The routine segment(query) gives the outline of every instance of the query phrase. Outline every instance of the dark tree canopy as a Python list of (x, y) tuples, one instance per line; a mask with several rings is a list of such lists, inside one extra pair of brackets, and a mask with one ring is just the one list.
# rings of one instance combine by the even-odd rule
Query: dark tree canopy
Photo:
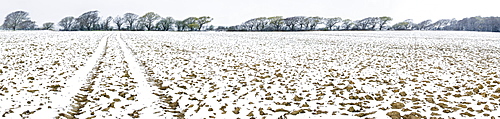
[(379, 30), (382, 30), (386, 24), (393, 20), (393, 18), (386, 16), (382, 16), (384, 17), (379, 17)]
[(161, 16), (153, 12), (149, 12), (147, 13), (138, 19), (140, 19), (143, 23), (144, 21), (144, 27), (146, 27), (148, 31), (152, 30), (154, 26), (155, 21), (159, 20), (161, 17)]
[(281, 26), (282, 27), (284, 23), (283, 19), (284, 20), (282, 16), (273, 16), (275, 17), (270, 17), (268, 18), (269, 22), (269, 23), (271, 26), (273, 30), (277, 30), (277, 31), (281, 30)]
[(35, 23), (33, 21), (32, 25), (29, 16), (28, 18), (29, 13), (24, 11), (16, 11), (9, 14), (5, 17), (5, 20), (2, 26), (5, 28), (14, 30), (19, 29), (24, 29), (28, 27), (33, 27), (31, 26)]
[(74, 20), (75, 18), (71, 16), (67, 17), (66, 17), (62, 19), (61, 20), (58, 24), (59, 26), (63, 27), (63, 30), (68, 31), (72, 29), (74, 22)]
[(112, 27), (110, 26), (113, 20), (113, 17), (110, 16), (108, 17), (101, 22), (100, 29), (103, 30), (112, 30)]
[(198, 18), (194, 17), (189, 17), (184, 20), (183, 21), (185, 25), (186, 23), (186, 26), (190, 29), (188, 30), (192, 31), (196, 30), (199, 26), (199, 24), (197, 22)]
[(203, 16), (198, 18), (197, 17), (197, 22), (199, 25), (198, 30), (200, 31), (202, 29), (203, 25), (204, 25), (211, 22), (211, 21), (214, 19), (208, 16)]
[(171, 27), (174, 26), (175, 22), (175, 19), (174, 19), (171, 17), (165, 17), (167, 18), (163, 18), (157, 23), (156, 27), (157, 25), (158, 30), (164, 31), (168, 31), (173, 28)]
[(21, 22), (21, 23), (18, 28), (20, 30), (34, 30), (38, 29), (35, 27), (37, 27), (36, 22), (29, 20), (25, 21)]
[(48, 23), (44, 23), (43, 26), (42, 30), (53, 30), (54, 26), (54, 23), (50, 22), (46, 22)]
[(127, 24), (128, 22), (128, 30), (134, 30), (134, 24), (138, 19), (139, 16), (133, 13), (125, 13), (124, 15), (124, 19)]
[(186, 29), (187, 25), (185, 22), (180, 20), (176, 20), (175, 22), (176, 28), (177, 26), (177, 31), (184, 31)]
[(124, 18), (120, 16), (116, 16), (113, 20), (113, 21), (116, 25), (118, 30), (121, 30), (121, 26), (125, 23), (125, 19)]
[(88, 30), (88, 31), (92, 30), (92, 28), (97, 26), (98, 25), (97, 23), (99, 22), (100, 18), (98, 15), (98, 11), (97, 10), (95, 11), (91, 11), (84, 13), (77, 18), (76, 19), (76, 20), (78, 23), (82, 28), (82, 30)]
[(336, 18), (328, 18), (324, 19), (326, 20), (325, 24), (328, 30), (333, 30), (333, 27), (338, 23), (342, 22), (342, 18), (338, 17), (334, 17)]

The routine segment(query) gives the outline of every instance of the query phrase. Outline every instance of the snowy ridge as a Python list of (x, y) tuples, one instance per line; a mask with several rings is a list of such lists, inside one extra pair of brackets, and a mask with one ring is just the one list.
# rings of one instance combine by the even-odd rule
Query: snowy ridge
[[(99, 43), (97, 48), (92, 55), (90, 59), (86, 62), (85, 66), (74, 73), (75, 75), (68, 80), (67, 81), (68, 85), (69, 83), (73, 84), (69, 86), (61, 91), (61, 94), (69, 96), (73, 96), (77, 94), (79, 89), (84, 85), (89, 76), (89, 74), (98, 63), (97, 61), (98, 61), (105, 52), (105, 48), (106, 48), (109, 36), (110, 35), (107, 36), (102, 38)], [(59, 103), (62, 104), (67, 104), (67, 102), (63, 102), (65, 103)], [(63, 97), (67, 99), (70, 97)]]
[(107, 43), (109, 35), (104, 37), (99, 41), (99, 42), (98, 46), (91, 56), (86, 62), (84, 66), (78, 70), (74, 72), (74, 74), (71, 78), (64, 81), (64, 84), (69, 84), (62, 88), (60, 93), (57, 93), (57, 96), (51, 96), (53, 102), (57, 102), (55, 106), (57, 107), (52, 109), (53, 110), (48, 110), (40, 111), (32, 115), (33, 117), (42, 118), (52, 118), (58, 115), (57, 113), (59, 113), (63, 111), (69, 111), (70, 104), (73, 103), (72, 97), (80, 93), (82, 93), (79, 89), (85, 84), (86, 80), (89, 76), (89, 74), (92, 70), (97, 64), (98, 59), (105, 53), (105, 48), (107, 45)]
[(135, 82), (138, 82), (138, 86), (135, 91), (139, 91), (135, 93), (138, 93), (137, 98), (139, 101), (133, 104), (134, 108), (142, 109), (143, 110), (141, 111), (146, 113), (141, 113), (141, 118), (150, 118), (159, 117), (152, 114), (155, 110), (156, 105), (152, 105), (159, 98), (152, 93), (154, 89), (148, 82), (148, 78), (145, 77), (146, 75), (143, 68), (138, 64), (135, 57), (132, 52), (128, 47), (126, 43), (121, 39), (119, 33), (116, 37), (116, 38), (123, 52), (124, 57), (126, 62), (128, 63), (130, 76), (134, 79)]
[(108, 37), (108, 43), (105, 47), (101, 57), (97, 60), (98, 64), (95, 65), (87, 78), (80, 87), (79, 92), (72, 97), (71, 107), (66, 107), (67, 111), (59, 114), (59, 118), (154, 118), (159, 116), (155, 114), (159, 107), (153, 103), (159, 98), (151, 93), (153, 92), (151, 86), (147, 83), (147, 79), (140, 66), (135, 61), (134, 57), (124, 41), (120, 39), (119, 36)]

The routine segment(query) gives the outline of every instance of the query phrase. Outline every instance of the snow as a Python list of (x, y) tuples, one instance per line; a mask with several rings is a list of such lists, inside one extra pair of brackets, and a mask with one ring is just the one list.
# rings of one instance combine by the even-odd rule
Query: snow
[[(129, 64), (129, 71), (132, 78), (135, 79), (135, 82), (138, 82), (137, 90), (136, 90), (138, 102), (136, 103), (132, 103), (132, 105), (136, 107), (130, 107), (136, 110), (142, 109), (143, 113), (141, 113), (142, 118), (143, 117), (147, 117), (148, 118), (158, 116), (147, 112), (155, 112), (155, 109), (158, 110), (156, 105), (150, 105), (153, 104), (158, 100), (155, 95), (152, 94), (153, 90), (154, 90), (152, 86), (147, 80), (146, 76), (144, 73), (144, 69), (140, 67), (141, 66), (137, 63), (136, 58), (132, 53), (125, 42), (121, 39), (119, 35), (118, 34), (116, 38), (120, 46), (122, 51), (126, 62)], [(157, 108), (152, 108), (155, 107)]]
[[(0, 47), (2, 58), (0, 62), (0, 114), (5, 118), (53, 118), (57, 117), (94, 118), (238, 118), (276, 118), (280, 117), (295, 118), (355, 118), (366, 117), (389, 118), (388, 112), (397, 111), (402, 116), (417, 113), (428, 118), (432, 117), (483, 118), (498, 117), (500, 93), (495, 90), (500, 89), (499, 74), (500, 34), (494, 33), (425, 31), (383, 32), (233, 32), (78, 32), (18, 31), (0, 33)], [(404, 103), (403, 109), (393, 109), (391, 104), (398, 102)]]

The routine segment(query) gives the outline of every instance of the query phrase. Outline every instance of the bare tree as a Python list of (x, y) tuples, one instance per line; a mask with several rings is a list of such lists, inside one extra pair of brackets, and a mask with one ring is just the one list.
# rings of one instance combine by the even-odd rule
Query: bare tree
[(281, 30), (281, 26), (284, 24), (283, 17), (281, 16), (273, 16), (275, 17), (270, 17), (268, 18), (269, 22), (269, 23), (274, 29), (275, 30)]
[(335, 24), (339, 23), (343, 20), (339, 17), (334, 17), (336, 18), (328, 18), (324, 19), (326, 20), (326, 23), (325, 24), (329, 31), (330, 30), (334, 30), (332, 29), (335, 25)]
[(381, 17), (377, 18), (379, 19), (378, 21), (379, 23), (378, 22), (379, 26), (379, 30), (382, 30), (387, 23), (393, 20), (393, 18), (386, 16)]
[(29, 20), (25, 21), (24, 21), (19, 25), (18, 29), (21, 30), (35, 30), (37, 25), (36, 26), (36, 22)]
[(176, 21), (175, 22), (175, 26), (177, 27), (177, 31), (184, 31), (187, 25), (184, 21), (178, 20)]
[(152, 29), (154, 26), (155, 21), (156, 21), (161, 18), (161, 16), (153, 12), (149, 12), (147, 13), (141, 17), (138, 19), (140, 19), (144, 22), (144, 26), (146, 27), (148, 31), (152, 30)]
[[(300, 19), (299, 24), (301, 27), (301, 30), (308, 30), (309, 26), (311, 23), (311, 18), (309, 17), (302, 17), (304, 18)], [(303, 26), (305, 28), (302, 29)]]
[(369, 17), (367, 18), (363, 18), (365, 19), (355, 21), (355, 29), (360, 30), (375, 30), (376, 26), (379, 24), (380, 20), (378, 17)]
[(309, 20), (308, 18), (310, 25), (309, 24), (310, 29), (308, 30), (316, 30), (316, 28), (318, 24), (322, 24), (323, 18), (321, 17), (315, 16), (317, 17), (309, 17)]
[(76, 19), (80, 25), (84, 27), (85, 29), (90, 31), (93, 28), (97, 26), (100, 19), (99, 15), (98, 17), (98, 12), (97, 10), (95, 11), (91, 11), (84, 13), (77, 18)]
[(392, 27), (394, 30), (411, 30), (413, 28), (414, 24), (412, 19), (409, 19), (405, 20), (405, 21), (394, 24)]
[(203, 17), (199, 17), (197, 20), (197, 24), (198, 22), (199, 26), (198, 30), (201, 31), (202, 26), (205, 24), (209, 23), (214, 19), (208, 16), (201, 16)]
[(375, 30), (376, 27), (379, 23), (381, 21), (379, 17), (369, 17), (367, 18), (368, 22), (369, 27), (370, 26), (369, 30)]
[(290, 18), (286, 18), (283, 20), (285, 25), (292, 31), (293, 31), (297, 30), (295, 29), (299, 22), (300, 18), (298, 17), (288, 17)]
[[(250, 30), (258, 30), (256, 31), (263, 30), (265, 28), (268, 23), (267, 18), (265, 17), (260, 17), (258, 18), (254, 18), (247, 21), (242, 24), (244, 25), (239, 26), (239, 28), (243, 27), (250, 28)], [(233, 28), (235, 28), (234, 26)]]
[(141, 31), (146, 30), (144, 29), (148, 30), (144, 27), (146, 27), (146, 19), (144, 18), (139, 17), (135, 24), (134, 25), (134, 30)]
[(190, 31), (193, 31), (199, 27), (199, 24), (197, 22), (198, 18), (196, 17), (188, 17), (190, 18), (185, 18), (187, 19), (183, 20), (184, 24), (188, 27)]
[(307, 18), (304, 16), (296, 16), (295, 19), (297, 19), (298, 22), (297, 23), (300, 27), (299, 26), (299, 30), (304, 30), (302, 29), (309, 27), (305, 25), (308, 24)]
[(20, 27), (21, 24), (26, 21), (30, 21), (30, 18), (28, 17), (29, 13), (24, 11), (16, 11), (9, 14), (5, 17), (5, 20), (2, 26), (5, 28), (9, 28), (10, 29), (15, 30)]
[(365, 18), (365, 19), (355, 21), (355, 29), (358, 30), (367, 30), (369, 25), (370, 25), (371, 22), (370, 22), (369, 18)]
[(269, 22), (267, 18), (265, 17), (258, 17), (260, 18), (256, 18), (257, 23), (257, 27), (256, 30), (264, 30), (264, 29), (267, 25), (268, 23), (269, 25)]
[(159, 30), (165, 31), (169, 31), (175, 23), (175, 19), (174, 19), (171, 17), (165, 17), (167, 18), (163, 18), (157, 23), (156, 27), (157, 26)]
[(41, 29), (46, 30), (52, 30), (53, 26), (54, 28), (54, 23), (50, 22), (46, 22), (48, 23), (44, 23), (42, 27), (44, 27)]
[(108, 17), (101, 22), (101, 26), (102, 30), (111, 30), (111, 25), (110, 27), (112, 20), (113, 22), (113, 18), (110, 16)]
[(139, 19), (137, 19), (138, 17), (139, 16), (133, 13), (125, 13), (124, 16), (125, 22), (128, 23), (128, 30), (133, 30), (134, 28), (133, 29), (134, 23)]
[(69, 16), (64, 18), (57, 24), (62, 27), (63, 27), (63, 30), (67, 31), (71, 30), (72, 27), (74, 23), (74, 20), (75, 18), (71, 16)]
[(416, 25), (417, 28), (415, 29), (422, 30), (429, 30), (429, 29), (432, 25), (432, 20), (428, 19), (430, 20), (425, 20), (421, 22)]
[(347, 19), (346, 19), (341, 22), (343, 22), (342, 26), (344, 27), (344, 30), (350, 30), (350, 28), (355, 24), (351, 21), (353, 20)]
[(434, 28), (437, 30), (442, 30), (442, 27), (448, 24), (449, 22), (450, 24), (450, 20), (448, 19), (442, 19), (437, 21), (432, 25), (436, 27)]
[(121, 16), (116, 16), (113, 20), (113, 21), (116, 25), (118, 30), (121, 30), (121, 27), (125, 22), (124, 18), (120, 17)]
[(403, 21), (409, 24), (405, 27), (408, 27), (406, 28), (410, 30), (415, 28), (413, 27), (417, 24), (413, 23), (413, 19), (407, 19)]
[(247, 28), (251, 31), (253, 31), (255, 26), (256, 27), (257, 27), (258, 21), (255, 19), (251, 19), (247, 21), (242, 24), (241, 26)]
[[(443, 27), (444, 30), (459, 30), (459, 26), (461, 25), (458, 24), (458, 20), (454, 18), (450, 20), (448, 25)], [(489, 27), (491, 28), (495, 27), (498, 22), (498, 21), (492, 17), (488, 17), (491, 18), (492, 18), (494, 19), (488, 19), (489, 24), (490, 23)], [(491, 32), (495, 29), (491, 29), (491, 31), (489, 32)], [(491, 20), (493, 21), (490, 21)]]
[(465, 18), (459, 21), (459, 23), (463, 24), (463, 30), (470, 31), (480, 31), (480, 28), (478, 27), (482, 26), (481, 23), (482, 25), (483, 18), (479, 16), (477, 16), (475, 17)]
[(391, 27), (395, 30), (408, 30), (408, 27), (409, 23), (407, 22), (400, 22), (395, 24)]

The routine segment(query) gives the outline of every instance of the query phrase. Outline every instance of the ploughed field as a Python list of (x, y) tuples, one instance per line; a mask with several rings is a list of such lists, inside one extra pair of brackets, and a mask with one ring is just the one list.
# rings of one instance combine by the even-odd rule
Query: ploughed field
[(95, 32), (1, 31), (0, 36), (0, 118), (196, 118), (310, 118), (451, 118), (500, 118), (500, 33), (460, 32), (389, 31), (383, 32), (202, 32)]

